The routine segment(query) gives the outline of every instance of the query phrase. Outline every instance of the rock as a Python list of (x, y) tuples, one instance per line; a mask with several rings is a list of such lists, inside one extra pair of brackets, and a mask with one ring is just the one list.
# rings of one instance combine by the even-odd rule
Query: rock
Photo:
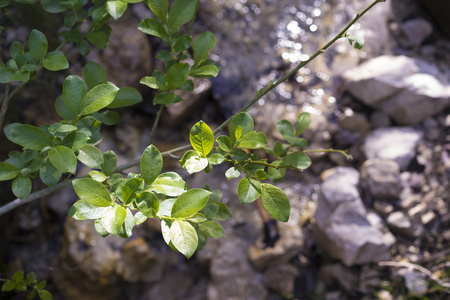
[(419, 69), (414, 63), (412, 59), (405, 56), (388, 56), (384, 55), (367, 61), (358, 66), (343, 73), (342, 77), (346, 88), (351, 94), (366, 104), (370, 106), (374, 105), (395, 94), (402, 89), (401, 83), (404, 78), (410, 75), (417, 73)]
[(323, 280), (328, 284), (336, 282), (344, 289), (348, 292), (353, 291), (358, 287), (358, 276), (355, 270), (346, 267), (339, 263), (331, 265), (327, 265), (321, 268), (319, 272), (319, 277)]
[(350, 108), (346, 108), (343, 113), (344, 114), (340, 115), (338, 121), (340, 126), (344, 128), (349, 130), (358, 132), (363, 134), (367, 132), (370, 128), (370, 124), (364, 114), (359, 113), (355, 112)]
[(372, 131), (367, 137), (364, 143), (363, 149), (367, 159), (378, 158), (390, 159), (396, 161), (400, 168), (400, 170), (405, 170), (414, 156), (416, 151), (416, 147), (422, 138), (423, 133), (410, 127), (391, 127), (387, 128), (382, 128)]
[(297, 267), (287, 264), (278, 264), (270, 267), (263, 273), (263, 281), (265, 286), (269, 289), (275, 292), (280, 295), (292, 295), (294, 291), (294, 288), (296, 277), (298, 277), (300, 273)]
[(436, 220), (436, 214), (434, 212), (430, 211), (421, 216), (421, 220), (423, 225), (426, 225), (435, 220)]
[(418, 237), (423, 231), (423, 227), (419, 224), (414, 223), (410, 220), (406, 214), (400, 211), (397, 211), (392, 213), (388, 216), (386, 220), (388, 225), (393, 231), (406, 236), (412, 238)]
[(333, 257), (339, 259), (347, 266), (376, 262), (389, 258), (389, 253), (390, 241), (386, 241), (382, 232), (370, 223), (367, 217), (367, 213), (360, 198), (357, 186), (359, 182), (359, 174), (355, 169), (347, 167), (338, 167), (328, 175), (322, 185), (317, 209), (315, 215), (315, 223), (313, 229), (313, 235), (317, 245)]
[(388, 114), (382, 111), (376, 111), (372, 113), (370, 117), (370, 123), (373, 127), (377, 128), (388, 127), (392, 126), (392, 123)]
[(394, 209), (393, 205), (387, 201), (380, 200), (376, 200), (373, 202), (373, 206), (375, 210), (376, 211), (381, 215), (385, 217), (386, 216), (390, 214)]
[(420, 295), (424, 295), (428, 290), (428, 283), (429, 281), (426, 275), (420, 272), (408, 269), (409, 268), (404, 268), (401, 270), (399, 270), (399, 274), (400, 274), (404, 277), (405, 283), (405, 284), (407, 288), (411, 294)]
[(393, 160), (378, 158), (370, 159), (364, 162), (361, 168), (361, 173), (362, 179), (370, 194), (375, 198), (394, 199), (399, 197), (402, 187), (400, 183), (400, 178), (399, 176), (400, 172), (398, 164)]
[(401, 24), (401, 28), (404, 38), (400, 40), (400, 44), (405, 47), (417, 47), (421, 45), (424, 41), (427, 38), (431, 35), (433, 31), (433, 27), (429, 22), (422, 18), (414, 18), (416, 19), (411, 19)]
[(450, 104), (450, 86), (444, 85), (434, 77), (428, 74), (418, 73), (404, 78), (402, 84), (402, 91), (397, 93), (376, 106), (390, 115), (393, 120), (402, 125), (411, 125), (422, 121), (446, 109)]

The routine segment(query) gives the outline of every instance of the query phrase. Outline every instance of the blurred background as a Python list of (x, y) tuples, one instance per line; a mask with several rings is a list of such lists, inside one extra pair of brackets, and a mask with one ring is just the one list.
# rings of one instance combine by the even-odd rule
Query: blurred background
[[(277, 185), (287, 193), (292, 207), (289, 223), (277, 223), (262, 218), (254, 204), (243, 206), (237, 196), (237, 180), (227, 180), (223, 174), (229, 166), (215, 167), (211, 174), (188, 175), (175, 160), (164, 159), (164, 170), (175, 170), (183, 175), (191, 188), (208, 186), (223, 191), (223, 200), (230, 208), (234, 218), (222, 223), (228, 237), (208, 241), (207, 246), (188, 260), (165, 245), (158, 222), (150, 220), (136, 227), (130, 239), (111, 236), (102, 239), (95, 231), (92, 221), (76, 221), (66, 215), (77, 197), (70, 187), (0, 216), (0, 278), (10, 277), (17, 270), (34, 271), (39, 280), (45, 279), (54, 299), (163, 299), (168, 300), (277, 299), (449, 299), (449, 292), (423, 271), (410, 265), (421, 266), (448, 284), (450, 275), (450, 67), (450, 2), (446, 0), (391, 0), (377, 5), (351, 28), (349, 33), (366, 40), (362, 50), (355, 50), (346, 39), (341, 39), (322, 55), (258, 102), (249, 112), (255, 120), (255, 130), (266, 132), (270, 146), (283, 137), (276, 130), (276, 121), (285, 118), (295, 123), (298, 113), (309, 112), (312, 117), (311, 127), (302, 135), (309, 140), (308, 149), (347, 149), (354, 159), (350, 160), (337, 153), (313, 155), (313, 166), (301, 173), (288, 171), (286, 179)], [(218, 78), (197, 80), (195, 92), (163, 112), (153, 143), (162, 151), (186, 144), (191, 126), (201, 118), (213, 129), (247, 103), (260, 88), (281, 77), (299, 62), (306, 59), (337, 34), (359, 12), (373, 2), (368, 0), (201, 0), (192, 34), (213, 31), (217, 42), (212, 57), (221, 68)], [(139, 20), (153, 16), (143, 3), (133, 4), (119, 21), (109, 21), (113, 31), (107, 51), (93, 49), (86, 58), (70, 45), (65, 48), (70, 65), (68, 72), (43, 72), (12, 100), (5, 123), (21, 122), (38, 126), (59, 121), (53, 105), (67, 74), (81, 74), (86, 61), (97, 61), (108, 71), (108, 79), (119, 86), (133, 86), (143, 94), (144, 102), (134, 107), (120, 110), (121, 123), (103, 129), (102, 151), (113, 150), (119, 157), (119, 164), (141, 157), (156, 114), (151, 90), (138, 83), (141, 78), (165, 66), (154, 57), (165, 45), (136, 30)], [(63, 24), (58, 16), (49, 16), (39, 6), (11, 5), (10, 15), (0, 15), (0, 23), (6, 27), (0, 36), (1, 54), (4, 60), (13, 39), (26, 43), (30, 28), (37, 28), (50, 37), (56, 37)], [(0, 182), (0, 205), (15, 199), (10, 190), (10, 182)], [(0, 162), (16, 147), (1, 132)], [(25, 299), (24, 294), (2, 293), (0, 299)], [(33, 191), (45, 188), (36, 180)], [(49, 43), (56, 45), (60, 42), (55, 38)], [(89, 170), (81, 169), (78, 174), (86, 174)]]

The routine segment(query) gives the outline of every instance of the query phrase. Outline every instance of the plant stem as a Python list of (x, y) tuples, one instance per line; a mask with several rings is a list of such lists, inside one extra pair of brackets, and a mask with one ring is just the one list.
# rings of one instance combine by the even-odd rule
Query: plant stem
[(5, 117), (8, 107), (10, 101), (19, 90), (26, 84), (25, 82), (21, 82), (18, 86), (17, 85), (11, 93), (9, 93), (9, 84), (6, 85), (5, 94), (3, 101), (2, 106), (0, 110), (0, 130), (2, 129)]
[[(354, 19), (340, 32), (329, 42), (312, 56), (308, 60), (300, 62), (295, 68), (280, 79), (271, 86), (265, 89), (260, 95), (256, 96), (246, 105), (237, 113), (245, 111), (253, 105), (260, 99), (277, 86), (287, 80), (301, 68), (305, 66), (316, 57), (322, 53), (340, 38), (344, 37), (347, 30), (361, 17), (376, 4), (381, 2), (385, 2), (385, 0), (375, 0), (372, 4), (367, 7), (364, 11), (356, 15)], [(59, 183), (55, 185), (33, 193), (21, 200), (19, 199), (14, 200), (0, 207), (0, 216), (7, 212), (24, 204), (48, 195), (69, 185), (76, 177)], [(175, 153), (191, 149), (191, 145), (185, 145), (162, 153), (162, 157), (169, 157), (174, 153)], [(139, 158), (116, 168), (115, 172), (117, 173), (132, 167), (139, 165), (140, 161)], [(305, 153), (318, 152), (340, 152), (347, 156), (344, 151), (330, 149), (324, 150), (314, 150), (304, 151)], [(225, 128), (234, 116), (234, 115), (219, 126), (213, 133), (216, 134)], [(9, 100), (17, 90), (23, 87), (24, 83), (15, 88), (9, 97)]]
[(160, 104), (160, 106), (156, 116), (156, 118), (152, 127), (152, 129), (150, 133), (149, 140), (148, 144), (146, 145), (150, 145), (152, 141), (154, 133), (157, 127), (162, 111), (164, 107), (164, 105)]

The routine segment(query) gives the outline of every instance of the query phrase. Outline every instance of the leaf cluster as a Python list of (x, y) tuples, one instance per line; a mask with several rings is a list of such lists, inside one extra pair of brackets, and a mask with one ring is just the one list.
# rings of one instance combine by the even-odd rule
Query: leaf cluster
[(12, 278), (3, 283), (0, 291), (5, 292), (16, 290), (22, 292), (28, 292), (29, 289), (31, 289), (26, 299), (33, 299), (37, 296), (42, 300), (51, 300), (52, 298), (51, 293), (44, 289), (46, 285), (46, 281), (44, 280), (39, 282), (35, 279), (34, 272), (29, 272), (25, 278), (23, 271), (18, 271), (13, 274)]

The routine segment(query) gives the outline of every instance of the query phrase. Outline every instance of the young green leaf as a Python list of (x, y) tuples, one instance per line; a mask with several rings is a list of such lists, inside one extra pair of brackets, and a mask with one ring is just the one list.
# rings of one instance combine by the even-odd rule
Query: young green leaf
[(119, 235), (121, 227), (125, 220), (127, 212), (125, 208), (121, 206), (114, 206), (106, 209), (101, 218), (101, 222), (104, 228), (110, 233), (114, 235)]
[(71, 217), (77, 220), (96, 219), (101, 218), (104, 213), (110, 206), (97, 206), (84, 200), (77, 200), (79, 201), (75, 202), (69, 210), (67, 214)]
[(192, 146), (198, 153), (204, 157), (206, 157), (212, 150), (214, 142), (214, 134), (210, 127), (202, 121), (198, 121), (192, 128), (190, 132), (190, 141)]
[(101, 166), (101, 169), (103, 173), (107, 176), (108, 176), (112, 175), (117, 166), (118, 159), (116, 154), (111, 150), (109, 150), (103, 154), (103, 162)]
[(45, 59), (43, 60), (43, 64), (44, 68), (50, 71), (57, 71), (61, 70), (66, 69), (70, 66), (65, 56), (62, 52), (56, 51), (47, 54)]
[(46, 56), (48, 49), (48, 43), (46, 38), (45, 35), (41, 32), (35, 29), (33, 29), (29, 37), (28, 43), (31, 55), (38, 61), (40, 61)]
[(295, 136), (298, 136), (306, 130), (309, 126), (311, 122), (311, 117), (309, 113), (305, 112), (304, 112), (300, 114), (297, 119), (297, 123), (295, 132)]
[(106, 175), (98, 171), (94, 170), (89, 172), (89, 177), (90, 177), (100, 183), (104, 182), (109, 178)]
[(46, 160), (45, 162), (41, 164), (39, 174), (42, 181), (48, 186), (52, 186), (56, 184), (57, 184), (61, 177), (62, 173), (61, 171), (54, 167), (50, 160)]
[(286, 138), (287, 136), (291, 137), (294, 136), (294, 129), (292, 124), (290, 121), (283, 119), (281, 120), (279, 120), (276, 125), (278, 130), (282, 136)]
[(102, 224), (101, 219), (101, 215), (100, 217), (96, 219), (94, 224), (95, 228), (95, 229), (100, 236), (105, 237), (109, 235), (109, 232), (106, 230)]
[(98, 198), (103, 199), (105, 203), (97, 206), (106, 206), (111, 205), (112, 201), (111, 197), (108, 191), (104, 185), (90, 178), (82, 178), (80, 179), (75, 179), (72, 183), (74, 189), (76, 193), (81, 199), (86, 200), (92, 199), (97, 200)]
[(364, 39), (362, 37), (356, 36), (349, 36), (348, 39), (349, 43), (356, 49), (361, 50), (363, 48), (364, 44)]
[(173, 206), (171, 212), (171, 216), (175, 218), (183, 218), (188, 217), (201, 210), (205, 206), (208, 201), (209, 196), (213, 193), (206, 190), (200, 189), (192, 189), (187, 191), (178, 197)]
[(167, 172), (159, 175), (151, 185), (151, 189), (159, 193), (169, 196), (178, 196), (185, 192), (188, 188), (187, 184), (186, 184), (178, 174), (173, 172)]
[(81, 103), (80, 111), (79, 115), (81, 116), (91, 114), (98, 111), (112, 103), (119, 89), (115, 86), (108, 84), (102, 84), (97, 86), (96, 86), (86, 94)]
[(216, 140), (220, 148), (221, 149), (227, 152), (231, 150), (232, 146), (232, 142), (230, 138), (228, 136), (222, 135), (223, 136), (219, 136)]
[(151, 18), (148, 18), (141, 21), (138, 26), (138, 29), (144, 33), (150, 35), (158, 37), (166, 41), (167, 40), (169, 39), (169, 36), (165, 28), (162, 23), (155, 19)]
[(210, 162), (213, 165), (217, 165), (222, 163), (227, 160), (225, 158), (222, 154), (216, 153), (215, 153), (208, 157), (209, 164)]
[(192, 37), (186, 34), (183, 35), (177, 39), (173, 47), (175, 52), (182, 52), (186, 50), (191, 46), (192, 42)]
[(120, 18), (125, 12), (127, 8), (127, 3), (126, 3), (122, 1), (107, 1), (106, 6), (106, 8), (109, 14), (116, 20)]
[(301, 152), (296, 152), (289, 154), (282, 159), (282, 165), (289, 165), (298, 169), (301, 170), (307, 169), (311, 164), (311, 159), (305, 154)]
[(230, 123), (230, 129), (229, 127), (231, 141), (234, 145), (236, 142), (236, 131), (239, 125), (242, 129), (242, 134), (240, 135), (244, 135), (252, 131), (254, 127), (254, 123), (252, 118), (249, 114), (245, 112), (241, 112), (234, 116)]
[(227, 220), (231, 218), (232, 216), (232, 215), (229, 209), (225, 204), (220, 202), (215, 202), (217, 203), (214, 203), (218, 208), (217, 212), (212, 216), (212, 219), (219, 220)]
[(155, 194), (152, 193), (147, 191), (138, 194), (136, 194), (136, 205), (140, 212), (145, 216), (151, 218), (155, 217), (159, 210), (159, 201)]
[(213, 65), (203, 65), (205, 66), (201, 66), (193, 68), (192, 68), (189, 74), (191, 76), (197, 78), (208, 78), (215, 77), (218, 75), (219, 69), (217, 66)]
[(208, 165), (208, 159), (204, 157), (199, 156), (199, 155), (196, 151), (193, 150), (187, 151), (180, 162), (181, 166), (184, 168), (191, 174), (199, 172), (205, 169)]
[(194, 61), (197, 66), (208, 59), (210, 54), (210, 52), (215, 46), (216, 41), (214, 35), (210, 32), (205, 32), (198, 36), (195, 40), (193, 44), (194, 56)]
[(14, 126), (9, 127), (11, 134), (11, 139), (7, 133), (7, 128), (5, 128), (5, 133), (8, 138), (15, 143), (20, 145), (25, 148), (38, 151), (42, 150), (45, 146), (52, 146), (52, 141), (49, 135), (41, 129), (33, 126), (32, 125), (14, 124)]
[(209, 220), (198, 225), (200, 230), (208, 237), (213, 238), (219, 238), (227, 236), (222, 226), (218, 223), (214, 221)]
[(286, 222), (289, 220), (290, 210), (290, 205), (289, 200), (286, 194), (279, 188), (272, 185), (261, 183), (262, 190), (261, 197), (261, 202), (264, 209), (274, 218), (282, 222)]
[(247, 149), (256, 149), (264, 147), (268, 144), (267, 139), (264, 133), (262, 132), (258, 132), (252, 131), (242, 136), (239, 142), (239, 147)]
[(252, 202), (259, 198), (261, 194), (261, 183), (258, 181), (249, 177), (245, 177), (240, 180), (238, 187), (238, 196), (240, 200), (243, 204), (247, 204)]
[(308, 144), (307, 140), (303, 138), (300, 138), (287, 136), (285, 138), (291, 146), (300, 147), (298, 148), (303, 148), (307, 146)]
[(196, 250), (198, 245), (198, 237), (195, 228), (188, 222), (181, 220), (175, 220), (170, 227), (169, 236), (170, 236), (170, 240), (176, 249), (188, 258), (192, 256)]
[(103, 162), (103, 156), (100, 150), (94, 146), (87, 144), (82, 147), (79, 151), (77, 158), (78, 160), (87, 166), (93, 169), (101, 169)]
[(46, 290), (40, 289), (38, 290), (37, 291), (38, 295), (41, 300), (52, 300), (52, 296), (50, 292)]
[(226, 171), (225, 175), (228, 180), (239, 177), (241, 174), (241, 172), (239, 168), (235, 166), (233, 166)]
[(157, 17), (164, 22), (166, 22), (169, 8), (169, 1), (167, 0), (145, 0), (145, 1), (147, 5), (156, 17)]
[(98, 85), (107, 83), (107, 75), (106, 70), (99, 64), (91, 61), (87, 63), (83, 72), (83, 76), (88, 87), (91, 89)]
[(135, 218), (134, 218), (132, 213), (130, 209), (128, 208), (126, 208), (126, 216), (124, 221), (120, 229), (119, 236), (124, 237), (122, 238), (127, 238), (131, 236), (133, 231), (136, 224)]
[(138, 211), (134, 216), (134, 218), (136, 225), (138, 225), (144, 222), (148, 219), (142, 212)]
[(195, 14), (197, 6), (199, 0), (176, 0), (170, 9), (168, 18), (167, 25), (169, 32), (173, 32), (183, 25), (192, 20)]
[(185, 63), (177, 63), (170, 67), (167, 71), (166, 80), (168, 83), (167, 89), (170, 90), (174, 90), (179, 88), (186, 80), (189, 74), (189, 64)]
[(32, 188), (32, 184), (30, 179), (27, 175), (19, 174), (12, 182), (12, 191), (15, 196), (20, 199), (23, 199), (30, 194)]
[(153, 145), (149, 145), (145, 150), (141, 158), (140, 163), (140, 167), (143, 179), (147, 185), (151, 185), (160, 174), (163, 166), (163, 159), (161, 154), (157, 148)]
[(13, 165), (5, 162), (0, 162), (0, 181), (10, 180), (16, 178), (19, 174), (19, 169)]
[(68, 173), (75, 174), (76, 170), (77, 161), (75, 155), (71, 149), (65, 146), (59, 145), (52, 149), (48, 153), (48, 157), (53, 166), (57, 169), (64, 173)]
[(65, 80), (63, 86), (63, 91), (62, 96), (65, 104), (67, 108), (71, 115), (72, 120), (78, 116), (81, 111), (81, 104), (87, 92), (86, 86), (83, 80), (79, 77), (75, 75), (69, 75)]
[(122, 200), (124, 203), (126, 205), (132, 202), (136, 198), (136, 194), (142, 191), (144, 184), (143, 180), (139, 178), (134, 178), (127, 180), (125, 184), (122, 189)]
[(118, 90), (118, 91), (112, 103), (107, 106), (107, 108), (118, 108), (130, 106), (134, 105), (143, 101), (142, 95), (139, 92), (139, 91), (134, 88), (128, 87), (123, 87)]

